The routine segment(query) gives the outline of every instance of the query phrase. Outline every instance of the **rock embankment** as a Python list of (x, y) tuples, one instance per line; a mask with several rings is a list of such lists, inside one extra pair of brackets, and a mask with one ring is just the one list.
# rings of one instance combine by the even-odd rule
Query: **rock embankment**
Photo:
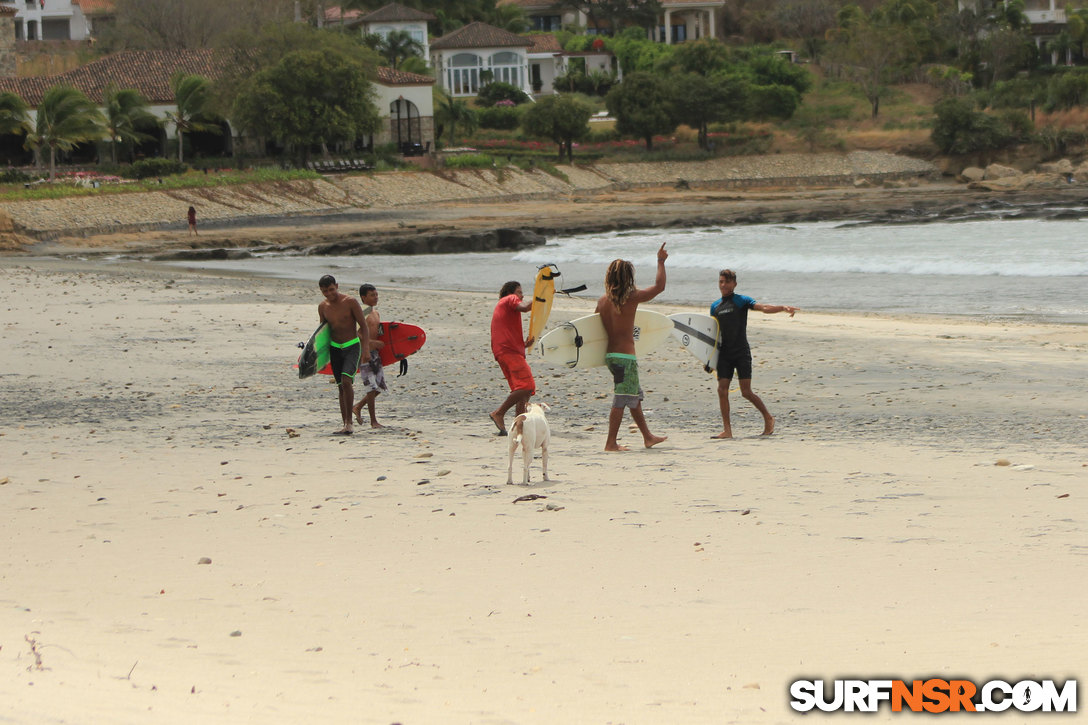
[(684, 184), (692, 188), (744, 188), (766, 186), (839, 186), (909, 178), (934, 177), (939, 173), (931, 163), (882, 152), (854, 152), (846, 154), (787, 154), (750, 157), (728, 157), (702, 161), (588, 165), (563, 168), (564, 179), (536, 170), (523, 171), (512, 167), (483, 170), (448, 170), (386, 173), (246, 185), (0, 203), (0, 215), (8, 217), (15, 232), (41, 240), (67, 236), (186, 228), (185, 212), (191, 204), (198, 209), (198, 225), (257, 224), (268, 219), (451, 203), (489, 203), (592, 195), (617, 190)]

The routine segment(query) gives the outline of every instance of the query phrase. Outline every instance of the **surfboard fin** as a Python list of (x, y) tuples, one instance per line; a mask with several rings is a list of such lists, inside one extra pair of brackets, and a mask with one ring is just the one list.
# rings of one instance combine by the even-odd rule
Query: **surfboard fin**
[(577, 292), (585, 291), (588, 287), (584, 284), (575, 287), (558, 290), (560, 293), (568, 295)]
[(397, 377), (403, 376), (407, 374), (408, 370), (408, 362), (406, 358), (402, 358), (400, 361), (399, 371)]

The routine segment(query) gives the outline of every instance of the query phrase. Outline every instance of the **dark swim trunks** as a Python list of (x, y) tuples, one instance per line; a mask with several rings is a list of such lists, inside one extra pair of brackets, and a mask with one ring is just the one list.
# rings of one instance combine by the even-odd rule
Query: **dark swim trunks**
[(359, 337), (344, 343), (330, 342), (330, 362), (332, 370), (333, 379), (338, 385), (342, 383), (342, 378), (346, 377), (353, 381), (359, 364), (361, 353), (361, 345)]
[(732, 379), (734, 370), (738, 379), (744, 380), (752, 378), (752, 358), (750, 352), (744, 352), (727, 355), (723, 349), (719, 354), (719, 358), (716, 370), (718, 379)]

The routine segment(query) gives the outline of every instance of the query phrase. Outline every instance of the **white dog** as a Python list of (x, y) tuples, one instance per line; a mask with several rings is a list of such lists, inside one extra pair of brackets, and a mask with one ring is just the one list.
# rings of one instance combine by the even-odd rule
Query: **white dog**
[(547, 471), (548, 461), (548, 448), (550, 440), (550, 430), (544, 412), (551, 409), (546, 403), (533, 403), (528, 405), (525, 413), (516, 416), (510, 434), (508, 480), (507, 484), (513, 484), (512, 473), (515, 452), (520, 443), (522, 448), (524, 468), (522, 485), (527, 485), (529, 481), (529, 470), (535, 449), (540, 448), (542, 453), (543, 481), (549, 480)]

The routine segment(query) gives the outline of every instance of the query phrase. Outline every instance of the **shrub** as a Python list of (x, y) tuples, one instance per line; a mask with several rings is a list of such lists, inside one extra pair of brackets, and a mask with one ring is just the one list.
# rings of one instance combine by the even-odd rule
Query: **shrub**
[(506, 130), (510, 130), (518, 128), (520, 121), (520, 112), (516, 106), (509, 106), (497, 105), (491, 108), (485, 108), (479, 112), (479, 124), (481, 128)]
[(29, 175), (18, 169), (12, 168), (8, 168), (0, 172), (0, 183), (6, 184), (21, 183), (29, 182), (31, 177)]
[(495, 166), (494, 160), (490, 155), (484, 154), (462, 154), (464, 155), (448, 156), (444, 159), (444, 164), (446, 168), (454, 169), (477, 168), (491, 168)]
[(501, 82), (492, 82), (481, 88), (477, 97), (478, 104), (484, 107), (491, 107), (502, 100), (510, 101), (516, 105), (527, 102), (528, 98), (524, 91), (512, 84)]
[(1007, 147), (1017, 140), (1017, 134), (999, 119), (993, 116), (974, 110), (972, 102), (957, 98), (947, 98), (935, 104), (936, 120), (930, 137), (943, 153), (960, 154), (991, 150)]
[(125, 174), (125, 177), (139, 179), (167, 176), (184, 173), (188, 169), (187, 165), (168, 158), (153, 158), (140, 160), (132, 164)]

